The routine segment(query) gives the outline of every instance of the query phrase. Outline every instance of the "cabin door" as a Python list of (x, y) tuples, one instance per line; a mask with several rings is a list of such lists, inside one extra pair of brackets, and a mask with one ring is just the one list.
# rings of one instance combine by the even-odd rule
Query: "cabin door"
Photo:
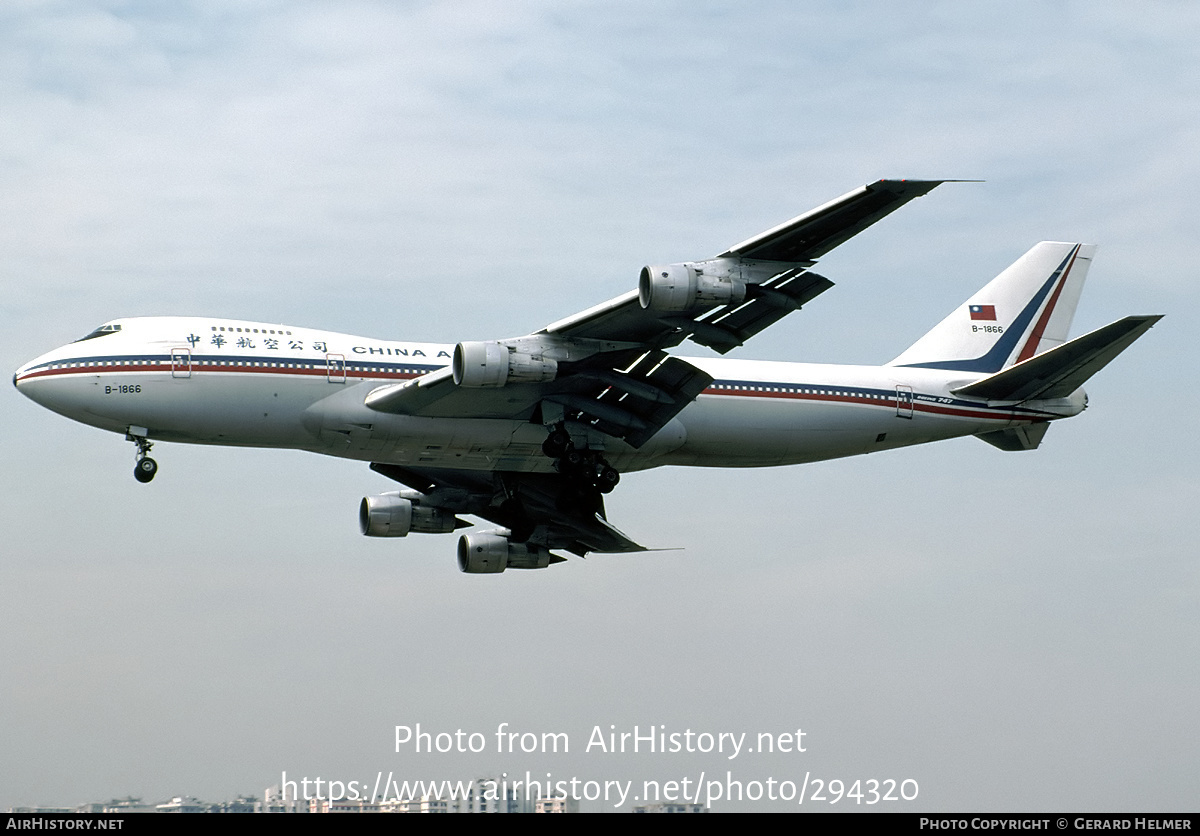
[(171, 372), (173, 378), (190, 378), (191, 374), (191, 360), (190, 349), (184, 348), (171, 349)]

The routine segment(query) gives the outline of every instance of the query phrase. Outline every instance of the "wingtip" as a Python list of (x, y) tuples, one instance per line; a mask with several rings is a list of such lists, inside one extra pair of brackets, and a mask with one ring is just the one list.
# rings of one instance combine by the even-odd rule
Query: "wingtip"
[(902, 184), (908, 187), (917, 186), (927, 186), (931, 189), (939, 185), (946, 183), (982, 183), (987, 181), (981, 179), (957, 179), (953, 178), (941, 179), (897, 178), (883, 178), (874, 185), (884, 184), (893, 185), (898, 185)]

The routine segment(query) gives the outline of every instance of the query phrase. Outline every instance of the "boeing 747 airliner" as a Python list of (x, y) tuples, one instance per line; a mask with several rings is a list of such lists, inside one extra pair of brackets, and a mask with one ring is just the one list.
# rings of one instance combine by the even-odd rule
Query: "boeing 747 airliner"
[(833, 286), (811, 269), (817, 258), (943, 181), (883, 181), (872, 183), (704, 260), (643, 267), (637, 289), (526, 336), (453, 345), (401, 342), (254, 322), (201, 317), (119, 318), (20, 367), (13, 382), (28, 397), (63, 416), (123, 435), (136, 445), (135, 478), (148, 483), (158, 471), (149, 449), (157, 441), (298, 449), (363, 461), (404, 487), (362, 500), (359, 513), (363, 534), (384, 537), (453, 532), (474, 515), (501, 528), (459, 537), (458, 561), (464, 573), (497, 573), (509, 568), (543, 568), (571, 553), (644, 551), (606, 519), (603, 500), (624, 473), (666, 465), (754, 467), (804, 463), (971, 435), (1006, 451), (1037, 448), (1051, 421), (1079, 414), (1087, 404), (1081, 385), (1162, 317), (1131, 316), (1069, 341), (1068, 330), (1095, 247), (1080, 243), (1040, 242), (895, 359), (880, 367), (819, 365), (673, 356), (666, 351), (687, 339), (723, 355)]

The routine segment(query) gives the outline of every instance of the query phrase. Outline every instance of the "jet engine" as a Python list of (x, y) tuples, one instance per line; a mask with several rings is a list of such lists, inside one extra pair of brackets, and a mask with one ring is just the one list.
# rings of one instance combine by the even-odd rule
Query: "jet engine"
[(727, 275), (705, 274), (704, 269), (693, 264), (674, 264), (663, 266), (646, 266), (641, 270), (639, 278), (639, 302), (643, 309), (664, 312), (683, 312), (712, 307), (722, 304), (740, 304), (746, 297), (746, 286), (743, 280)]
[(452, 360), (453, 379), (456, 385), (469, 388), (498, 388), (514, 382), (539, 382), (551, 380), (557, 375), (557, 364), (556, 360), (512, 350), (501, 342), (464, 342), (456, 345)]
[(458, 564), (463, 573), (501, 573), (507, 568), (522, 569), (547, 568), (551, 557), (548, 551), (538, 546), (512, 543), (507, 537), (491, 532), (461, 535), (458, 544)]
[(418, 504), (422, 495), (413, 490), (414, 497), (406, 497), (397, 492), (363, 498), (359, 511), (360, 530), (365, 536), (380, 537), (402, 537), (410, 533), (451, 533), (460, 525), (453, 512)]

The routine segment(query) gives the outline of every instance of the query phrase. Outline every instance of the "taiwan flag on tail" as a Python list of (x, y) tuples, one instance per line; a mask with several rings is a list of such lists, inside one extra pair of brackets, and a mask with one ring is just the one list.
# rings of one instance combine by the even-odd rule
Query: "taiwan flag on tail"
[(996, 321), (996, 313), (994, 305), (969, 305), (970, 320)]

